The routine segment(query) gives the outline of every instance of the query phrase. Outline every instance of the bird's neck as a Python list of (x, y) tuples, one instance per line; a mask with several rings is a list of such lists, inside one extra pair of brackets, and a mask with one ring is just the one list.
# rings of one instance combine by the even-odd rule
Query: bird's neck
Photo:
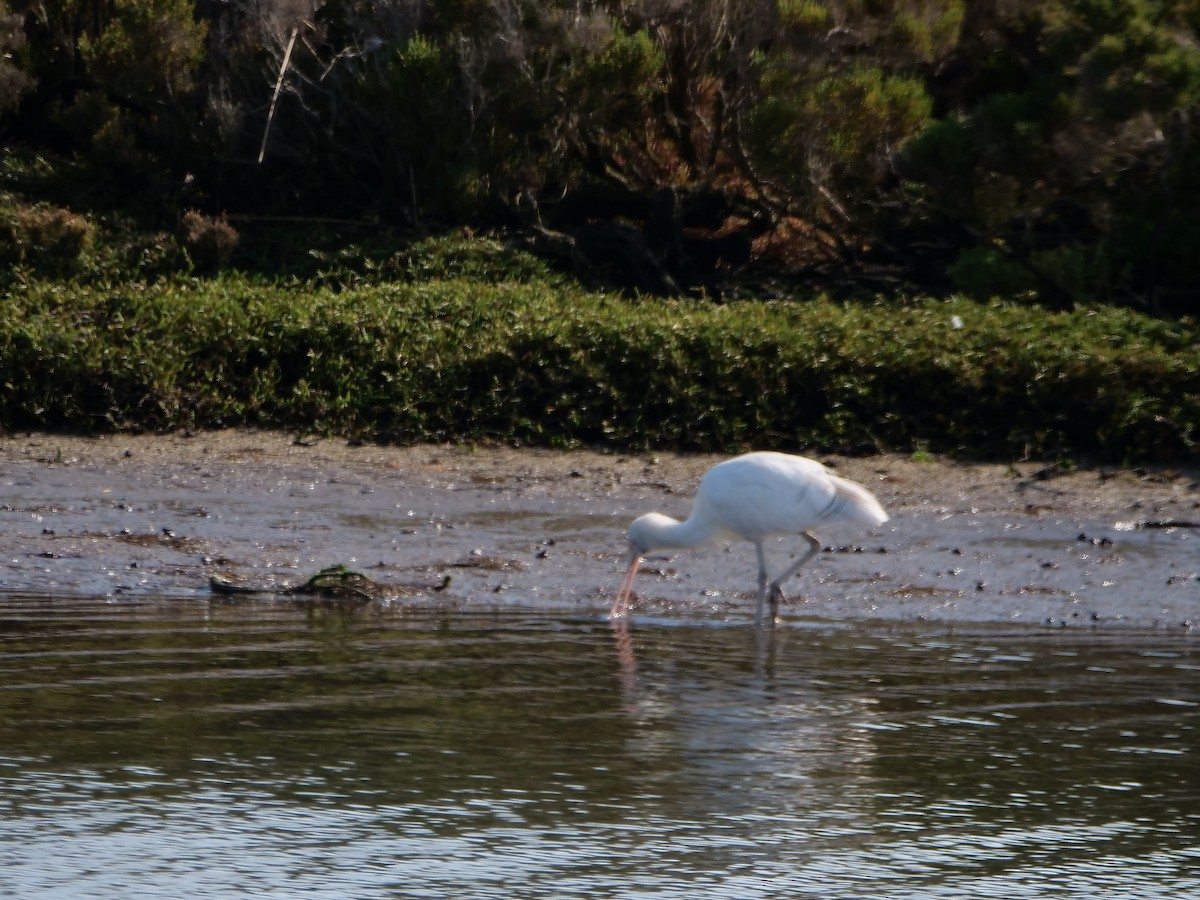
[(714, 526), (711, 520), (693, 515), (686, 520), (680, 521), (664, 515), (653, 515), (646, 524), (644, 545), (654, 549), (681, 549), (697, 547), (710, 543), (723, 537), (725, 532)]

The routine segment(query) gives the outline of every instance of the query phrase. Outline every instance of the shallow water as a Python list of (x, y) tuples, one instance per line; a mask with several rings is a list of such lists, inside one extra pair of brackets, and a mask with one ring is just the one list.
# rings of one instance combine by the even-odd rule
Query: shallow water
[(764, 897), (1179, 897), (1200, 895), (1200, 644), (1185, 632), (794, 621), (759, 641), (747, 625), (670, 612), (614, 630), (597, 614), (508, 606), (486, 610), (380, 607), (349, 611), (269, 601), (0, 596), (0, 896), (24, 897)]

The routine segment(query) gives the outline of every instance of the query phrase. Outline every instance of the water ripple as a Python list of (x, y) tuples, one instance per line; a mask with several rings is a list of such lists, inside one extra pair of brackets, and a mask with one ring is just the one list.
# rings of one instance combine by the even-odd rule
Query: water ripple
[(1193, 758), (1200, 724), (1200, 671), (1194, 638), (1137, 632), (1082, 633), (805, 624), (783, 629), (764, 647), (747, 629), (665, 620), (614, 633), (602, 619), (524, 612), (312, 615), (289, 607), (11, 600), (0, 609), (0, 895), (27, 898), (263, 895), (273, 897), (614, 897), (1029, 898), (1046, 896), (1047, 884), (1071, 896), (1176, 897), (1198, 894), (1200, 778)]

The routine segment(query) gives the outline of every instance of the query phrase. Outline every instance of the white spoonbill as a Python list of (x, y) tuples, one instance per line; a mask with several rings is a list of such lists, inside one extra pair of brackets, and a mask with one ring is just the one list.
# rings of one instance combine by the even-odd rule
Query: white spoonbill
[[(625, 616), (637, 571), (644, 556), (651, 551), (671, 548), (686, 549), (743, 539), (754, 544), (758, 559), (758, 587), (756, 621), (762, 622), (765, 600), (769, 601), (773, 622), (783, 595), (781, 586), (821, 549), (821, 543), (810, 531), (819, 526), (845, 522), (873, 528), (889, 520), (878, 500), (861, 485), (833, 474), (825, 466), (809, 458), (776, 452), (753, 452), (719, 463), (708, 471), (701, 480), (689, 517), (682, 522), (660, 513), (650, 513), (635, 519), (628, 531), (631, 560), (610, 611), (610, 618)], [(763, 543), (770, 536), (799, 534), (809, 543), (807, 552), (773, 580), (769, 581)]]

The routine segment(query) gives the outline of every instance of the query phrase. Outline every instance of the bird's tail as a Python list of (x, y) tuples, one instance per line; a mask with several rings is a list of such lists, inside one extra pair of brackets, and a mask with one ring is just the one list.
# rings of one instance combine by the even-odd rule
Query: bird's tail
[(857, 483), (835, 476), (831, 476), (836, 489), (836, 498), (829, 511), (828, 518), (841, 518), (847, 521), (861, 523), (869, 527), (874, 527), (885, 523), (889, 518), (879, 502), (869, 491)]

